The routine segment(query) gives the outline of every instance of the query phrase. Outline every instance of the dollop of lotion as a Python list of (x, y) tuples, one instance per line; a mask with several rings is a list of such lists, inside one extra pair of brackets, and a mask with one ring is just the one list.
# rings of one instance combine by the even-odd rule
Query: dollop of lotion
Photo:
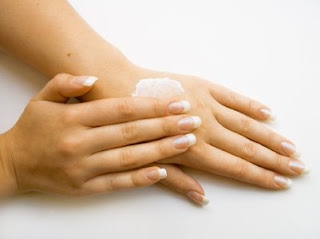
[(173, 80), (169, 78), (148, 78), (144, 79), (141, 79), (136, 85), (135, 91), (131, 94), (133, 98), (137, 96), (141, 97), (149, 97), (160, 98), (171, 97), (183, 94), (184, 93), (184, 89), (179, 81)]

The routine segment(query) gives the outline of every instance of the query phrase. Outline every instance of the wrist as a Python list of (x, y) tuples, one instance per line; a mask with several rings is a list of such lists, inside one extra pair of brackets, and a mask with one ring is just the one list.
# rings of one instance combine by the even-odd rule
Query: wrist
[(6, 134), (2, 134), (1, 136), (0, 134), (0, 197), (14, 195), (17, 191), (17, 186), (15, 172), (14, 167), (11, 156), (10, 157), (9, 143), (7, 140), (7, 136)]

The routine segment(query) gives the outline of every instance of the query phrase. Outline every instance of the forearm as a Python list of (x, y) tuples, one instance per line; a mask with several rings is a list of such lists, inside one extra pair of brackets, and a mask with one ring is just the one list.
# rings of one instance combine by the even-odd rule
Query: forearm
[[(65, 72), (77, 75), (94, 75), (103, 80), (97, 84), (96, 91), (99, 87), (99, 84), (107, 84), (110, 90), (121, 87), (117, 79), (127, 78), (127, 74), (132, 66), (122, 53), (98, 35), (72, 8), (67, 1), (61, 0), (25, 0), (21, 1), (3, 0), (0, 3), (0, 9), (6, 9), (6, 11), (2, 11), (0, 17), (0, 45), (7, 51), (51, 77), (56, 74), (61, 72)], [(102, 93), (105, 97), (106, 92)]]
[(10, 158), (7, 147), (7, 144), (4, 139), (6, 137), (2, 134), (1, 136), (0, 134), (0, 197), (6, 196), (14, 194), (17, 190), (16, 186), (15, 175), (14, 169), (12, 164), (10, 164)]

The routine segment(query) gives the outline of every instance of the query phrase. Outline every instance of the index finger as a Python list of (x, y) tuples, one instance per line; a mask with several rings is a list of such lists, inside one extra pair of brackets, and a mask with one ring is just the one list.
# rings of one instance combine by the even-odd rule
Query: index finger
[(190, 110), (190, 103), (184, 100), (178, 101), (177, 100), (161, 99), (142, 97), (129, 97), (127, 98), (113, 98), (100, 100), (78, 104), (77, 107), (80, 107), (79, 112), (79, 120), (81, 124), (92, 127), (101, 126), (143, 119), (167, 116), (171, 114), (179, 114), (184, 113)]

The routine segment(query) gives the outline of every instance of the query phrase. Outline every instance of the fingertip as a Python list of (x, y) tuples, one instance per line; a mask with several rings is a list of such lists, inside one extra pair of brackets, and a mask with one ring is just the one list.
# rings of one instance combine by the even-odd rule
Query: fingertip
[(81, 96), (85, 94), (92, 89), (92, 87), (96, 82), (99, 78), (92, 76), (76, 76), (64, 74), (64, 77), (58, 77), (58, 79), (60, 87), (59, 93), (64, 96), (69, 97), (77, 97)]
[(97, 77), (93, 76), (75, 76), (72, 82), (72, 83), (87, 87), (92, 87), (98, 79)]
[(186, 194), (189, 199), (190, 199), (194, 202), (200, 205), (204, 206), (209, 204), (210, 200), (203, 194), (201, 194), (195, 191), (190, 191)]
[(262, 116), (262, 120), (267, 120), (274, 121), (276, 119), (276, 115), (274, 114), (270, 108), (261, 108), (259, 111), (259, 115), (261, 119)]
[(156, 182), (167, 177), (167, 172), (165, 168), (162, 168), (154, 167), (145, 172), (146, 177), (150, 180), (152, 181), (156, 181)]

